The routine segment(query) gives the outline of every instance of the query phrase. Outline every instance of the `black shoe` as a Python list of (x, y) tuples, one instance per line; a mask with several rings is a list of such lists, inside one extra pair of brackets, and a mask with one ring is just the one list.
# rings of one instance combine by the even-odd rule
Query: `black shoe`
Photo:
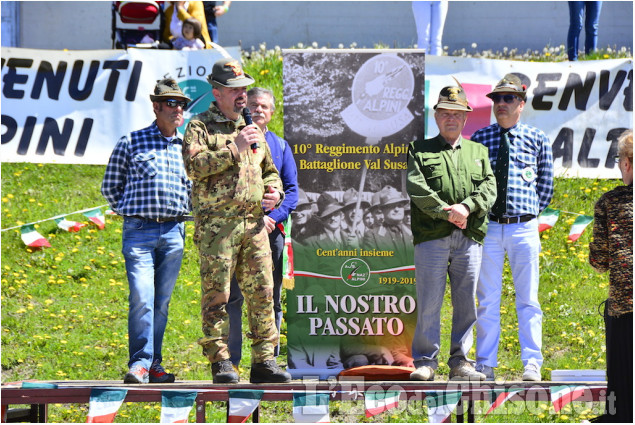
[(286, 383), (291, 381), (291, 375), (280, 368), (273, 358), (262, 363), (256, 363), (252, 364), (250, 376), (250, 383)]
[(237, 383), (239, 380), (239, 376), (235, 371), (230, 360), (226, 359), (218, 362), (212, 363), (211, 368), (213, 376), (213, 383)]

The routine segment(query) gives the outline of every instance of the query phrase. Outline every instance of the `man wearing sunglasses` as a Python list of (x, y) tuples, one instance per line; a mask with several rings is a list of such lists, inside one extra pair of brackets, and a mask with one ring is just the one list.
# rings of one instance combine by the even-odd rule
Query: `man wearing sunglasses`
[(524, 366), (523, 381), (541, 381), (542, 312), (538, 299), (540, 242), (536, 217), (549, 205), (553, 194), (553, 165), (551, 144), (544, 132), (520, 121), (526, 98), (526, 88), (517, 75), (507, 74), (487, 96), (493, 101), (493, 111), (497, 122), (474, 133), (471, 140), (487, 146), (497, 185), (497, 199), (490, 213), (490, 222), (484, 243), (483, 256), (478, 285), (476, 369), (485, 374), (488, 380), (494, 380), (494, 368), (498, 366), (497, 357), (500, 334), (500, 307), (503, 269), (506, 252), (508, 257), (514, 281), (522, 361)]
[(196, 227), (194, 241), (199, 250), (202, 296), (201, 306), (204, 336), (198, 341), (210, 363), (214, 383), (237, 383), (239, 378), (232, 365), (228, 348), (229, 323), (226, 307), (229, 299), (231, 278), (234, 272), (247, 305), (249, 328), (249, 336), (252, 340), (252, 363), (250, 379), (251, 383), (288, 382), (291, 376), (277, 366), (273, 353), (278, 340), (278, 333), (275, 323), (273, 301), (273, 272), (272, 257), (265, 221), (265, 213), (279, 206), (284, 198), (283, 186), (268, 145), (262, 132), (256, 124), (247, 125), (242, 113), (247, 103), (246, 87), (255, 81), (244, 72), (238, 60), (224, 57), (214, 63), (209, 80), (215, 100), (208, 110), (194, 117), (189, 123), (185, 133), (183, 155), (186, 171), (193, 181), (192, 198)]
[(176, 377), (162, 368), (162, 343), (167, 322), (169, 302), (181, 267), (184, 245), (184, 220), (190, 209), (190, 195), (191, 183), (186, 176), (181, 153), (182, 136), (177, 129), (183, 122), (183, 111), (190, 99), (183, 93), (175, 80), (168, 78), (158, 81), (150, 97), (156, 120), (149, 127), (131, 133), (121, 138), (114, 149), (106, 169), (101, 191), (113, 210), (123, 217), (122, 250), (124, 257), (130, 291), (128, 324), (129, 342), (129, 370), (124, 379), (124, 383), (173, 383)]

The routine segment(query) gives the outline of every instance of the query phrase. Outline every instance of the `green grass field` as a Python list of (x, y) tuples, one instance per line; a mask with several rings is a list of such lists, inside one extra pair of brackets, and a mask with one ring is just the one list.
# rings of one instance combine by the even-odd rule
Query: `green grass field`
[[(36, 229), (50, 241), (52, 248), (34, 252), (22, 243), (18, 229), (2, 232), (1, 296), (2, 318), (2, 382), (25, 380), (121, 380), (127, 369), (127, 285), (121, 246), (121, 218), (107, 216), (104, 231), (91, 224), (76, 234), (57, 229), (54, 221), (44, 221)], [(596, 274), (588, 264), (588, 244), (591, 239), (591, 226), (576, 243), (567, 242), (567, 236), (575, 215), (562, 214), (555, 227), (541, 235), (543, 242), (540, 297), (544, 313), (543, 345), (544, 355), (543, 378), (548, 380), (553, 369), (603, 369), (605, 365), (604, 328), (597, 307), (608, 294), (608, 276)], [(99, 190), (105, 166), (4, 163), (1, 169), (3, 229), (67, 213), (105, 204)], [(210, 368), (196, 341), (201, 335), (198, 254), (192, 242), (193, 224), (187, 223), (186, 252), (181, 273), (171, 301), (169, 322), (164, 344), (164, 365), (181, 380), (211, 380)], [(523, 403), (509, 403), (502, 408), (502, 414), (488, 416), (485, 422), (578, 422), (601, 412), (601, 404), (574, 403), (557, 414), (543, 401), (532, 407)], [(497, 376), (517, 380), (522, 373), (517, 332), (513, 283), (507, 266), (503, 282), (502, 333)], [(556, 179), (552, 208), (592, 215), (594, 204), (601, 194), (619, 184), (618, 180)], [(281, 58), (279, 52), (271, 50), (246, 62), (246, 71), (256, 78), (259, 85), (273, 88), (278, 98), (276, 117), (270, 128), (282, 135), (282, 103)], [(333, 402), (331, 406), (331, 422), (426, 422), (425, 408), (413, 409), (412, 405), (368, 419), (349, 403)], [(115, 422), (159, 422), (160, 403), (123, 405)], [(87, 405), (51, 405), (48, 413), (50, 422), (86, 422)], [(261, 422), (292, 422), (290, 402), (263, 403)], [(207, 419), (214, 422), (225, 422), (225, 403), (208, 404)], [(448, 296), (443, 311), (442, 345), (447, 348), (451, 310)], [(250, 365), (248, 344), (245, 340), (242, 366)], [(283, 323), (281, 363), (286, 358), (285, 337), (286, 327)], [(90, 223), (80, 214), (67, 216), (69, 220)], [(438, 373), (448, 376), (447, 366), (442, 364)], [(248, 380), (248, 367), (240, 377)], [(476, 404), (483, 413), (489, 406)], [(189, 421), (194, 422), (194, 408)], [(476, 420), (484, 421), (481, 413)]]

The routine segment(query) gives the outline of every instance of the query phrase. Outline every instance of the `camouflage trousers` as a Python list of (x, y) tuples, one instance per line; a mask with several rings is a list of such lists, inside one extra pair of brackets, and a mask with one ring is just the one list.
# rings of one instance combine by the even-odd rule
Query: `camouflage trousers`
[(252, 339), (252, 363), (258, 363), (274, 358), (274, 351), (278, 338), (278, 332), (274, 321), (273, 294), (272, 259), (268, 236), (262, 218), (224, 218), (203, 216), (197, 217), (194, 241), (199, 250), (202, 298), (201, 303), (203, 337), (198, 342), (203, 348), (203, 354), (213, 363), (230, 358), (227, 342), (229, 333), (229, 323), (226, 307), (229, 298), (231, 278), (235, 274), (247, 307), (249, 330), (247, 336)]

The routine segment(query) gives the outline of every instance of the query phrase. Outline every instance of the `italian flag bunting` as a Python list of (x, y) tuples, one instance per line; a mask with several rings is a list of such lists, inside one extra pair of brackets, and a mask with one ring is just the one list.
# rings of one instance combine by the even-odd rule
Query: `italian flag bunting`
[(519, 392), (525, 390), (522, 388), (510, 388), (508, 389), (498, 389), (492, 390), (490, 394), (491, 400), (491, 405), (485, 416), (489, 415), (493, 410), (499, 407)]
[(538, 217), (538, 228), (539, 232), (550, 229), (554, 226), (558, 219), (560, 214), (560, 210), (551, 209), (547, 207)]
[(86, 226), (86, 224), (73, 221), (66, 220), (66, 218), (58, 218), (54, 220), (57, 224), (58, 228), (60, 228), (69, 232), (78, 232), (82, 227)]
[(579, 215), (575, 220), (572, 226), (569, 234), (568, 239), (574, 242), (580, 237), (588, 225), (593, 221), (593, 217), (585, 215)]
[(550, 391), (551, 399), (554, 409), (556, 413), (560, 411), (563, 407), (583, 395), (585, 391), (588, 387), (582, 387), (568, 386), (554, 386), (550, 387)]
[(440, 392), (431, 391), (426, 393), (426, 397), (425, 399), (428, 406), (428, 415), (430, 423), (449, 423), (451, 420), (451, 416), (462, 396), (462, 391), (438, 391)]
[(229, 404), (228, 423), (242, 423), (246, 422), (256, 408), (258, 407), (264, 393), (264, 390), (228, 390), (229, 398)]
[(51, 247), (51, 246), (47, 239), (40, 234), (36, 231), (34, 225), (25, 225), (21, 227), (21, 238), (25, 244), (29, 247), (39, 249), (46, 247)]
[(115, 390), (92, 388), (89, 403), (89, 410), (87, 419), (87, 423), (112, 423), (116, 414), (124, 400), (128, 390)]
[(89, 211), (85, 212), (84, 215), (91, 221), (97, 225), (100, 230), (104, 229), (105, 225), (105, 218), (103, 213), (100, 208), (96, 208), (96, 209)]
[(296, 423), (326, 423), (330, 422), (329, 409), (329, 401), (330, 397), (329, 393), (293, 393), (293, 416)]
[(368, 418), (398, 406), (401, 391), (369, 391), (365, 393), (365, 401), (366, 417)]
[(197, 392), (185, 391), (162, 391), (162, 397), (161, 416), (160, 423), (187, 423), (189, 414), (192, 408), (194, 402), (197, 396)]
[(288, 217), (284, 224), (284, 229), (283, 233), (285, 237), (284, 241), (282, 274), (283, 278), (282, 283), (284, 288), (290, 290), (294, 290), (294, 263), (293, 250), (291, 236), (291, 217)]

